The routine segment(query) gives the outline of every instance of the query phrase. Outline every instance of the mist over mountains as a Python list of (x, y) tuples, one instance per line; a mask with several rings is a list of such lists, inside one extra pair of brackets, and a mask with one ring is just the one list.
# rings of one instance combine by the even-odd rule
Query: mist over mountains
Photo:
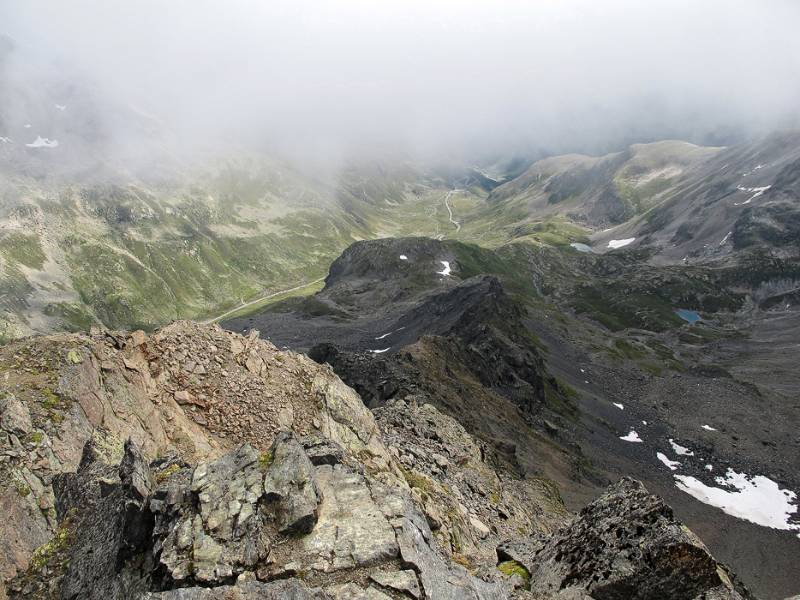
[[(394, 2), (296, 3), (228, 2), (223, 10), (211, 2), (73, 2), (66, 4), (38, 0), (4, 3), (0, 11), (3, 32), (13, 41), (4, 43), (1, 79), (6, 90), (24, 87), (31, 103), (38, 92), (50, 104), (66, 105), (72, 128), (126, 157), (152, 157), (153, 152), (181, 158), (238, 151), (260, 151), (322, 163), (378, 154), (480, 162), (516, 153), (534, 158), (567, 152), (602, 153), (621, 149), (630, 143), (672, 138), (718, 146), (798, 123), (795, 108), (800, 100), (800, 43), (795, 35), (800, 9), (796, 2), (659, 1), (642, 4), (616, 0), (599, 4), (587, 1), (523, 3)], [(28, 104), (3, 102), (3, 136), (39, 116)], [(91, 105), (91, 118), (79, 121), (80, 111)]]
[(224, 0), (0, 0), (0, 513), (0, 600), (402, 600), (798, 600), (800, 581), (800, 9), (796, 0), (564, 0), (508, 1)]

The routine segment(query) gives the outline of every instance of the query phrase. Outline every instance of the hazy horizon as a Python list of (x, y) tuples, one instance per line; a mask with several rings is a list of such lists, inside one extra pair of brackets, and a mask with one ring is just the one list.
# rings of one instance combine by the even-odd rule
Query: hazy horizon
[[(401, 151), (424, 157), (489, 157), (524, 153), (577, 151), (604, 152), (637, 141), (677, 137), (700, 143), (724, 143), (797, 124), (800, 101), (800, 3), (789, 1), (634, 1), (448, 2), (222, 2), (178, 0), (159, 2), (12, 0), (0, 5), (0, 30), (12, 38), (16, 47), (2, 64), (3, 81), (43, 88), (52, 81), (92, 98), (96, 111), (90, 124), (112, 143), (132, 139), (129, 113), (141, 116), (176, 153), (214, 148), (267, 149), (295, 156), (319, 157)], [(5, 122), (26, 119), (6, 105)]]

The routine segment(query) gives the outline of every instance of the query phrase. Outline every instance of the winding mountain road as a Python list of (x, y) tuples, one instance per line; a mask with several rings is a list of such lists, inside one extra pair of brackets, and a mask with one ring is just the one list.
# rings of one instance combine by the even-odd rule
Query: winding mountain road
[(447, 192), (444, 199), (444, 203), (447, 209), (449, 216), (449, 221), (456, 226), (456, 232), (460, 231), (461, 227), (460, 223), (453, 218), (453, 213), (449, 204), (449, 199), (451, 195), (457, 192), (461, 192), (464, 191), (459, 189), (455, 189)]
[(308, 282), (301, 285), (264, 295), (257, 298), (251, 301), (246, 302), (215, 317), (202, 321), (203, 324), (211, 324), (221, 320), (239, 311), (244, 308), (248, 307), (270, 298), (283, 294), (299, 290), (322, 281), (326, 278), (324, 276), (313, 281)]

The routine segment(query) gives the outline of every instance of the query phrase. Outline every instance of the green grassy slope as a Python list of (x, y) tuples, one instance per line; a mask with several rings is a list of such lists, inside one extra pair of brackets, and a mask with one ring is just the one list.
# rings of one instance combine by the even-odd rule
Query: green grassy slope
[[(449, 219), (443, 198), (451, 186), (444, 180), (407, 167), (377, 172), (370, 169), (346, 169), (330, 181), (321, 181), (274, 162), (252, 160), (190, 177), (192, 183), (65, 186), (56, 189), (22, 178), (7, 186), (0, 207), (0, 342), (34, 332), (83, 329), (94, 323), (121, 328), (151, 328), (178, 318), (208, 319), (256, 298), (324, 277), (331, 261), (355, 240), (415, 234), (436, 237), (456, 233), (456, 226)], [(476, 190), (460, 192), (452, 199), (451, 208), (462, 212), (483, 202), (484, 193)]]

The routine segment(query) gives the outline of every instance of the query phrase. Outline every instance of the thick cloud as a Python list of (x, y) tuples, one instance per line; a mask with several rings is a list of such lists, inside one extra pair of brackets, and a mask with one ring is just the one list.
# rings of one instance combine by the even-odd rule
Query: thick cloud
[(157, 117), (185, 146), (266, 145), (301, 155), (402, 149), (438, 154), (476, 155), (542, 148), (557, 150), (602, 150), (635, 140), (676, 136), (706, 143), (797, 124), (800, 88), (800, 3), (795, 0), (549, 0), (527, 1), (268, 0), (6, 0), (0, 4), (0, 26), (20, 47), (44, 60), (69, 66), (115, 101), (132, 105)]

